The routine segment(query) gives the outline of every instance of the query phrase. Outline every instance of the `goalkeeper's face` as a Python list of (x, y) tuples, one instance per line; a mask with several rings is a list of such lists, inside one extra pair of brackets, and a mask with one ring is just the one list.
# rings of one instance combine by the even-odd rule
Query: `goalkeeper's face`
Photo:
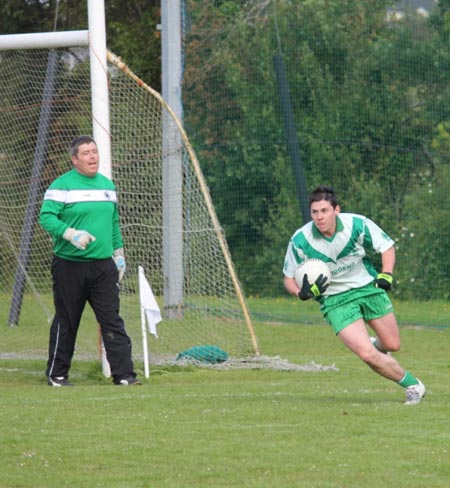
[(72, 157), (72, 161), (75, 167), (78, 172), (84, 175), (93, 177), (97, 174), (99, 167), (99, 157), (98, 150), (96, 144), (92, 142), (87, 144), (81, 144), (78, 149), (77, 155)]

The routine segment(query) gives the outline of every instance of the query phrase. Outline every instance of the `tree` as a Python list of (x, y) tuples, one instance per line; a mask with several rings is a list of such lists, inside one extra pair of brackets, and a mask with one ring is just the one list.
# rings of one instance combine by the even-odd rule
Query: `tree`
[[(381, 1), (369, 2), (325, 0), (263, 2), (256, 0), (236, 9), (237, 2), (203, 2), (200, 10), (195, 2), (189, 2), (192, 22), (187, 41), (187, 65), (184, 88), (186, 125), (198, 152), (240, 276), (248, 293), (276, 293), (280, 290), (282, 258), (289, 235), (301, 225), (276, 92), (272, 61), (273, 53), (282, 52), (286, 64), (302, 157), (307, 169), (307, 184), (310, 189), (320, 183), (332, 184), (343, 197), (344, 210), (366, 213), (396, 237), (414, 201), (423, 196), (416, 184), (416, 171), (434, 171), (441, 162), (431, 154), (430, 146), (437, 124), (442, 117), (447, 120), (449, 88), (448, 48), (443, 35), (447, 12), (440, 11), (441, 21), (428, 21), (413, 14), (396, 23), (386, 21), (386, 10), (391, 2)], [(434, 30), (434, 25), (440, 25), (440, 31)]]
[[(139, 76), (155, 89), (160, 90), (161, 85), (160, 50), (160, 38), (157, 26), (160, 21), (160, 0), (106, 0), (105, 5), (107, 47), (125, 60)], [(0, 6), (0, 31), (4, 34), (43, 32), (70, 30), (82, 30), (88, 28), (87, 1), (75, 2), (68, 0), (3, 0)]]

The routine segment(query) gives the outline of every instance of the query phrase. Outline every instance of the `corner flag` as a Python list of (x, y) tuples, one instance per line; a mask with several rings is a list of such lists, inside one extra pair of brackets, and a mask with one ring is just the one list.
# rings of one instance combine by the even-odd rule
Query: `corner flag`
[(148, 378), (150, 374), (146, 322), (147, 322), (150, 333), (158, 338), (156, 326), (162, 319), (159, 307), (156, 301), (151, 288), (145, 276), (143, 267), (138, 265), (138, 274), (139, 292), (141, 315), (141, 326), (143, 343), (144, 363), (144, 369), (145, 377)]
[(145, 276), (143, 266), (138, 267), (139, 288), (140, 304), (142, 309), (144, 309), (148, 327), (151, 334), (158, 338), (157, 330), (156, 326), (162, 319), (160, 310), (153, 293), (151, 288)]

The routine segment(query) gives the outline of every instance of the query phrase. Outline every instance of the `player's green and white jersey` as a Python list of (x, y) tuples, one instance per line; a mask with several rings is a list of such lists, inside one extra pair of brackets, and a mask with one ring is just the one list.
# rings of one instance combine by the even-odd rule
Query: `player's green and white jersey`
[[(40, 213), (39, 223), (53, 238), (53, 251), (55, 255), (64, 259), (79, 261), (87, 261), (105, 259), (111, 257), (115, 249), (123, 247), (123, 243), (119, 225), (116, 190), (114, 183), (102, 174), (98, 173), (93, 177), (86, 176), (73, 169), (57, 178), (46, 191)], [(86, 250), (80, 250), (62, 237), (65, 231), (69, 227), (79, 230), (85, 230), (94, 236), (96, 240), (90, 243)]]
[(373, 281), (377, 273), (366, 256), (366, 250), (370, 249), (381, 254), (394, 245), (394, 241), (377, 225), (365, 216), (347, 213), (340, 213), (337, 218), (337, 226), (335, 234), (329, 238), (322, 235), (313, 222), (309, 222), (295, 232), (289, 243), (285, 258), (283, 272), (286, 277), (293, 278), (296, 267), (306, 259), (315, 258), (322, 260), (329, 266), (332, 278), (329, 286), (323, 296), (334, 295), (352, 289), (362, 287)]

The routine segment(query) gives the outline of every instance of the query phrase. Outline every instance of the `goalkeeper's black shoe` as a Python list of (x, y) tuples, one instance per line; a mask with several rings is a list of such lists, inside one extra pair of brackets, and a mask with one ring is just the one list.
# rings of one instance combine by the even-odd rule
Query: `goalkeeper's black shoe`
[(142, 383), (136, 378), (132, 376), (130, 376), (121, 379), (114, 383), (117, 385), (120, 386), (130, 386), (141, 385)]
[(48, 385), (54, 387), (73, 386), (74, 386), (67, 378), (63, 377), (53, 377), (49, 376), (48, 379)]

